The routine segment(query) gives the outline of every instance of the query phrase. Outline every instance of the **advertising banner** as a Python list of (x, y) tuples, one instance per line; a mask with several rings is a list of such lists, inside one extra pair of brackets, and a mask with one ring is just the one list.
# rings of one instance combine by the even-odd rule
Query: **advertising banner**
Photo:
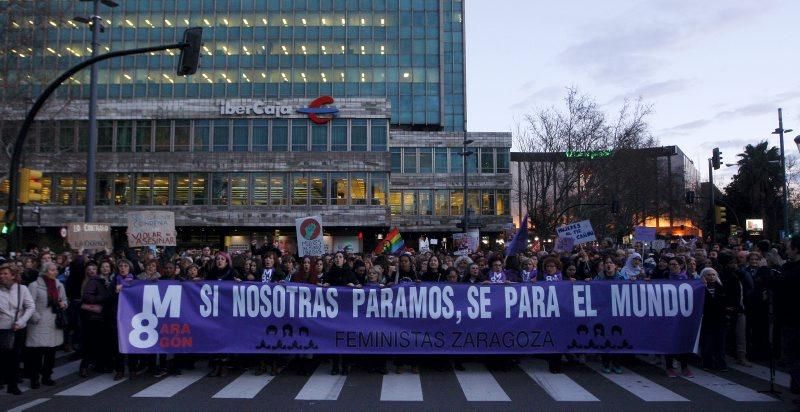
[(647, 353), (670, 354), (693, 352), (697, 343), (704, 300), (704, 287), (700, 281), (598, 282), (549, 282), (534, 284), (473, 285), (457, 283), (409, 283), (386, 288), (322, 288), (310, 284), (207, 281), (189, 282), (167, 281), (151, 282), (135, 281), (123, 288), (119, 298), (118, 329), (121, 352), (133, 354), (175, 353), (310, 354), (525, 354), (548, 353)]

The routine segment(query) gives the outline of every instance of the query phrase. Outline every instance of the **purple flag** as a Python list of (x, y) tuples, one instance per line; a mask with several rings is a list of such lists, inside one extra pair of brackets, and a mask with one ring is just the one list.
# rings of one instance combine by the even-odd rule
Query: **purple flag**
[(520, 228), (509, 243), (506, 250), (506, 256), (514, 255), (519, 253), (525, 249), (528, 237), (528, 220), (529, 216), (527, 212), (523, 221), (521, 221)]

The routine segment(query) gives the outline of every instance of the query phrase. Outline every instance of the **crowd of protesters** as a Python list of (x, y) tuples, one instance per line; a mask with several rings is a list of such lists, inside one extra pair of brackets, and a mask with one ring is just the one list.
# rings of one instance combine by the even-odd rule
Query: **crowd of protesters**
[[(768, 241), (722, 249), (718, 244), (704, 246), (701, 241), (673, 243), (663, 250), (642, 250), (641, 245), (618, 247), (608, 240), (593, 246), (586, 245), (564, 253), (527, 251), (518, 255), (505, 256), (500, 252), (476, 252), (461, 256), (445, 253), (408, 251), (398, 256), (338, 252), (320, 257), (296, 257), (278, 249), (277, 244), (253, 242), (249, 250), (232, 253), (207, 247), (193, 249), (129, 250), (92, 254), (55, 253), (31, 244), (25, 252), (6, 258), (0, 267), (0, 330), (4, 331), (4, 340), (0, 342), (0, 368), (8, 393), (19, 394), (20, 364), (24, 364), (21, 377), (29, 379), (31, 388), (55, 384), (52, 376), (56, 349), (60, 349), (81, 360), (79, 372), (82, 377), (111, 372), (116, 380), (148, 373), (160, 377), (194, 368), (199, 355), (121, 355), (118, 350), (116, 313), (118, 293), (133, 280), (297, 282), (322, 286), (365, 287), (385, 287), (404, 282), (457, 282), (490, 284), (525, 282), (568, 282), (676, 280), (698, 279), (706, 286), (699, 354), (675, 354), (664, 357), (666, 375), (692, 377), (690, 362), (709, 370), (726, 370), (728, 358), (745, 367), (774, 355), (786, 368), (796, 367), (800, 348), (800, 236), (774, 248)], [(352, 367), (362, 367), (371, 372), (388, 374), (390, 364), (397, 374), (407, 369), (416, 374), (422, 362), (435, 367), (446, 367), (442, 358), (430, 359), (418, 356), (378, 357), (331, 356), (325, 357), (268, 355), (264, 356), (216, 356), (209, 358), (210, 376), (225, 376), (231, 368), (251, 368), (255, 374), (278, 374), (291, 365), (299, 373), (309, 375), (320, 361), (331, 362), (330, 374), (347, 374)], [(561, 373), (564, 363), (583, 363), (585, 355), (545, 355), (552, 373)], [(626, 355), (601, 355), (603, 373), (622, 373)], [(453, 367), (463, 370), (462, 358), (452, 358)], [(10, 347), (2, 346), (10, 334), (14, 338)], [(774, 345), (770, 346), (770, 330), (774, 330)]]

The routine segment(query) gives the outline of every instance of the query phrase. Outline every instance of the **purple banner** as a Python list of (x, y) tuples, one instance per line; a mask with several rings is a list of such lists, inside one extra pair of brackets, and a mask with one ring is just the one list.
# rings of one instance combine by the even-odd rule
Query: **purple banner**
[(124, 288), (120, 296), (118, 315), (120, 350), (124, 353), (241, 353), (284, 354), (310, 353), (373, 354), (524, 354), (547, 353), (687, 353), (695, 351), (703, 309), (704, 289), (700, 281), (604, 282), (546, 282), (519, 284), (475, 285), (456, 283), (431, 283), (409, 284), (387, 288), (325, 288), (295, 283), (138, 281)]

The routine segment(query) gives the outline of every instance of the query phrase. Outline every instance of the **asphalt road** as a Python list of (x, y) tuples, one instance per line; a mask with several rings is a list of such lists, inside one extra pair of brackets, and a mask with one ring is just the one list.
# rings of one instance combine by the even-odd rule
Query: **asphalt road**
[(563, 374), (549, 374), (544, 360), (524, 357), (517, 364), (477, 360), (465, 363), (466, 371), (458, 371), (447, 365), (436, 369), (433, 358), (422, 359), (420, 374), (413, 374), (407, 369), (401, 374), (395, 374), (392, 364), (388, 375), (369, 373), (357, 365), (348, 376), (330, 376), (330, 364), (321, 363), (311, 376), (300, 376), (291, 367), (277, 376), (254, 376), (252, 369), (232, 368), (227, 377), (209, 377), (206, 362), (198, 362), (196, 369), (183, 371), (181, 375), (159, 378), (145, 375), (114, 382), (111, 374), (94, 374), (84, 380), (78, 376), (78, 362), (60, 354), (55, 374), (57, 386), (29, 389), (26, 382), (20, 385), (24, 392), (22, 396), (0, 395), (0, 410), (63, 411), (99, 410), (261, 410), (278, 408), (284, 410), (407, 410), (411, 408), (425, 410), (598, 410), (734, 410), (785, 411), (799, 409), (792, 401), (799, 397), (788, 392), (788, 375), (779, 372), (777, 389), (783, 392), (780, 399), (757, 392), (768, 388), (768, 369), (759, 365), (749, 368), (736, 367), (726, 372), (705, 372), (694, 368), (695, 378), (668, 378), (660, 367), (646, 358), (630, 359), (622, 374), (603, 375), (597, 362), (565, 365)]

